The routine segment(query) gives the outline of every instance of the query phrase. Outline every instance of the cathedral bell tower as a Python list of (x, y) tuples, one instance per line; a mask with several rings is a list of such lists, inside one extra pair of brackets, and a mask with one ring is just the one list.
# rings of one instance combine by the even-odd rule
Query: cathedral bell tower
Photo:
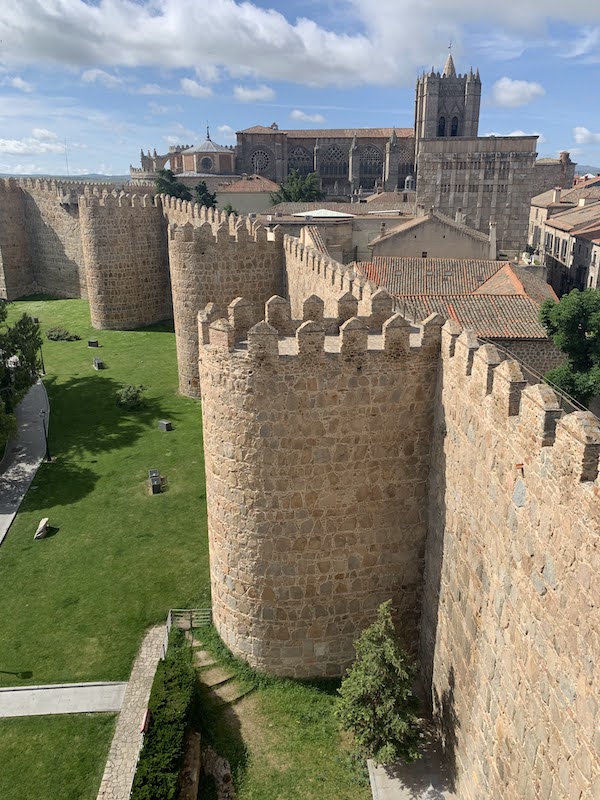
[(475, 74), (471, 68), (466, 75), (457, 75), (451, 51), (448, 55), (442, 74), (432, 68), (431, 72), (422, 74), (417, 81), (415, 107), (415, 136), (416, 156), (418, 153), (420, 140), (425, 138), (442, 137), (477, 137), (481, 94), (481, 82), (478, 69)]

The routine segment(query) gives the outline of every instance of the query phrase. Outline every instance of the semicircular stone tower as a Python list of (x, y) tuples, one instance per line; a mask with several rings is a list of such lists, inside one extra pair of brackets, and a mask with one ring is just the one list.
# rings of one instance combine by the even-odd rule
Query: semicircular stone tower
[[(438, 360), (441, 317), (426, 320), (417, 345), (410, 347), (410, 324), (396, 313), (381, 325), (381, 318), (351, 317), (339, 327), (339, 320), (292, 322), (296, 335), (280, 336), (271, 321), (290, 331), (289, 304), (277, 297), (267, 303), (267, 320), (244, 330), (236, 318), (245, 311), (241, 300), (230, 306), (230, 318), (210, 322), (208, 313), (201, 316), (200, 379), (202, 394), (214, 625), (233, 652), (270, 673), (297, 677), (339, 675), (353, 658), (353, 639), (374, 617), (378, 604), (393, 597), (406, 643), (414, 648), (417, 642), (427, 509), (425, 501), (434, 392), (425, 389), (434, 386)], [(323, 305), (314, 297), (305, 304), (305, 318)]]

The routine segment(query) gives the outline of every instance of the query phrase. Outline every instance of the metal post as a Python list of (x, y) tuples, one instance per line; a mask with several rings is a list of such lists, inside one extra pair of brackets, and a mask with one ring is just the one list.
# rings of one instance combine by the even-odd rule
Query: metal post
[(47, 374), (45, 372), (45, 367), (43, 357), (42, 346), (40, 343), (40, 350), (41, 370), (41, 374), (43, 375)]
[(51, 456), (49, 447), (48, 434), (46, 422), (46, 410), (42, 409), (40, 412), (40, 416), (42, 417), (43, 427), (45, 439), (45, 444), (46, 448), (45, 459), (47, 462), (51, 462)]

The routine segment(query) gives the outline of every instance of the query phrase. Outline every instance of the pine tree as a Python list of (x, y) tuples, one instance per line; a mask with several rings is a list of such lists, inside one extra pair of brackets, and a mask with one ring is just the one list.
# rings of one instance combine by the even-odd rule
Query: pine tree
[(419, 750), (422, 737), (422, 723), (417, 714), (418, 702), (412, 691), (412, 684), (416, 670), (398, 643), (389, 600), (379, 607), (376, 621), (363, 632), (355, 643), (356, 659), (343, 680), (339, 690), (340, 698), (335, 712), (343, 728), (351, 732), (359, 752), (366, 758), (373, 758), (376, 762), (385, 764), (400, 760), (411, 762), (421, 757)]

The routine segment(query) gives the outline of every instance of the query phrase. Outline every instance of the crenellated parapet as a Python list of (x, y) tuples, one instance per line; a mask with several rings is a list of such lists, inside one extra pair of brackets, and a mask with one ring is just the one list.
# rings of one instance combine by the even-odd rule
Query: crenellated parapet
[(303, 299), (313, 293), (322, 297), (329, 313), (333, 313), (332, 309), (337, 301), (340, 292), (352, 294), (358, 300), (361, 313), (370, 314), (369, 304), (371, 296), (378, 290), (376, 284), (356, 273), (352, 266), (339, 263), (330, 256), (292, 236), (284, 235), (283, 241), (286, 279), (286, 283), (294, 315), (300, 316)]
[(350, 299), (341, 294), (336, 320), (323, 316), (323, 300), (313, 295), (304, 302), (305, 319), (292, 319), (289, 302), (280, 297), (270, 297), (263, 311), (239, 297), (227, 309), (207, 308), (200, 316), (200, 381), (202, 396), (214, 621), (227, 646), (256, 666), (276, 674), (302, 676), (339, 675), (353, 658), (353, 638), (372, 620), (378, 604), (392, 596), (406, 644), (414, 649), (418, 639), (424, 543), (426, 532), (426, 493), (434, 395), (428, 388), (436, 382), (442, 319), (435, 314), (416, 328), (398, 314), (346, 317)]
[(162, 198), (164, 217), (186, 219), (185, 224), (170, 222), (168, 230), (168, 247), (179, 372), (179, 386), (182, 393), (192, 396), (199, 395), (197, 314), (210, 300), (225, 309), (235, 298), (243, 295), (249, 303), (261, 308), (270, 296), (282, 293), (283, 256), (281, 231), (277, 228), (273, 233), (249, 218), (241, 218), (172, 198)]
[[(421, 658), (425, 680), (431, 683), (431, 702), (445, 737), (450, 734), (457, 765), (456, 784), (458, 794), (468, 800), (485, 797), (525, 796), (523, 779), (537, 797), (547, 797), (543, 775), (560, 782), (562, 796), (575, 782), (582, 797), (593, 797), (592, 770), (580, 770), (581, 759), (595, 759), (595, 734), (599, 725), (597, 664), (600, 657), (597, 629), (597, 586), (599, 578), (596, 545), (600, 538), (600, 420), (588, 411), (566, 411), (573, 406), (545, 383), (528, 386), (518, 362), (507, 358), (492, 345), (479, 343), (472, 333), (449, 321), (442, 330), (442, 362), (436, 407), (428, 504), (429, 516), (421, 644)], [(556, 769), (556, 753), (563, 758), (560, 777)], [(493, 742), (492, 760), (484, 743)]]

